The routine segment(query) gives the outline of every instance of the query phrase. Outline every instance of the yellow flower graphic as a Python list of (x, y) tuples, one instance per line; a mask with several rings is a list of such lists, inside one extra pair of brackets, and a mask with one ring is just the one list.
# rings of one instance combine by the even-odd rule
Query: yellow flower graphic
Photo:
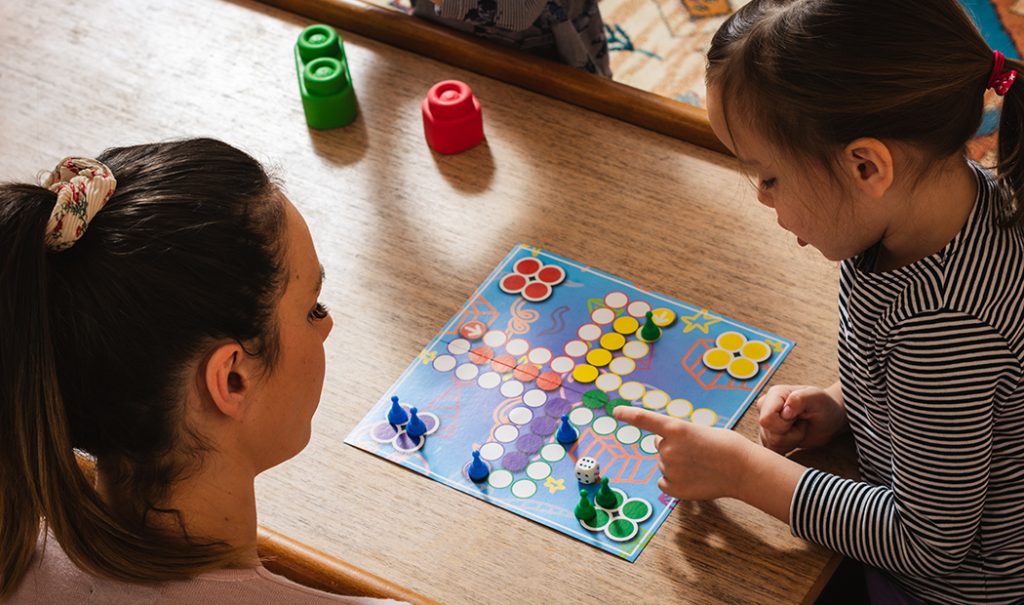
[(767, 342), (758, 340), (748, 340), (742, 333), (729, 331), (721, 334), (716, 338), (716, 346), (706, 351), (702, 358), (705, 366), (712, 370), (725, 370), (734, 378), (738, 380), (746, 380), (752, 378), (758, 374), (760, 368), (759, 364), (769, 359), (772, 354), (772, 348)]

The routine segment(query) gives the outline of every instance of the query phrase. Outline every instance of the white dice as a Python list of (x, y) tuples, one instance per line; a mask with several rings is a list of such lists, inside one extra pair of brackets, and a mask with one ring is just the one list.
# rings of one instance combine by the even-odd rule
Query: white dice
[(575, 469), (576, 476), (579, 482), (583, 484), (592, 484), (597, 482), (600, 477), (600, 467), (598, 463), (594, 458), (588, 457), (582, 457), (576, 462)]

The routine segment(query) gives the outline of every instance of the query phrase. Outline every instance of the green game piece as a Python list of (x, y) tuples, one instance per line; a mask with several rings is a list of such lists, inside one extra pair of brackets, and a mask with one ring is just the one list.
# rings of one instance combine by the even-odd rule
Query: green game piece
[(580, 499), (574, 510), (574, 513), (577, 519), (586, 523), (592, 521), (596, 515), (596, 510), (589, 500), (589, 498), (586, 490), (580, 490)]
[(649, 310), (646, 314), (646, 321), (640, 332), (640, 338), (645, 341), (650, 342), (658, 340), (662, 333), (661, 328), (656, 325), (653, 320), (653, 312)]
[(617, 508), (619, 504), (619, 499), (609, 486), (607, 477), (601, 478), (601, 486), (595, 498), (596, 503), (606, 509), (613, 510)]
[(295, 46), (295, 57), (299, 88), (306, 120), (309, 127), (316, 129), (327, 129), (345, 126), (356, 118), (356, 100), (342, 39), (332, 27), (320, 23), (304, 28)]
[(605, 405), (605, 410), (608, 416), (613, 416), (613, 411), (616, 407), (625, 406), (630, 406), (631, 404), (629, 401), (621, 398), (615, 398), (608, 402), (606, 406)]
[(583, 393), (583, 402), (585, 406), (592, 409), (596, 409), (605, 406), (608, 402), (608, 397), (606, 393), (599, 389), (593, 389)]

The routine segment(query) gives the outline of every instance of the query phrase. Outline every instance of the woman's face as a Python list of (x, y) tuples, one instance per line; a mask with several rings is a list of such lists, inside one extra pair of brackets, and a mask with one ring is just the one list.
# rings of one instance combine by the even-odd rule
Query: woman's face
[(257, 382), (254, 405), (249, 416), (248, 447), (256, 472), (275, 466), (299, 453), (308, 442), (311, 434), (311, 419), (319, 403), (325, 375), (324, 342), (333, 328), (333, 320), (318, 300), (323, 278), (323, 272), (306, 223), (294, 205), (284, 198), (285, 214), (285, 284), (275, 313), (280, 343), (280, 352), (274, 368)]

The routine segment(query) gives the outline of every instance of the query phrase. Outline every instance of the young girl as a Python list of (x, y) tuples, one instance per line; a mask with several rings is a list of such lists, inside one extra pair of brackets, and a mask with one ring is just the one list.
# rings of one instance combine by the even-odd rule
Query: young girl
[[(308, 589), (265, 571), (257, 558), (254, 476), (298, 453), (307, 444), (324, 377), (324, 342), (333, 324), (318, 298), (323, 273), (303, 218), (253, 158), (219, 141), (201, 139), (110, 149), (96, 159), (66, 158), (39, 185), (0, 184), (0, 467), (0, 600), (16, 603), (315, 603), (364, 602)], [(78, 466), (76, 451), (95, 460), (96, 480), (92, 485)]]
[[(762, 449), (732, 431), (702, 428), (638, 409), (618, 408), (616, 417), (661, 434), (662, 490), (681, 499), (739, 498), (789, 523), (794, 534), (864, 562), (868, 589), (874, 603), (1007, 603), (1024, 601), (1024, 158), (1020, 157), (1024, 127), (1024, 83), (1014, 83), (1019, 65), (990, 50), (956, 0), (753, 0), (720, 28), (708, 53), (709, 116), (715, 132), (759, 182), (758, 200), (775, 211), (780, 225), (831, 260), (842, 261), (839, 302), (839, 381), (829, 387), (775, 386), (759, 400)], [(854, 433), (863, 482), (805, 468), (778, 453), (823, 445), (845, 430)], [(998, 175), (994, 177), (965, 158), (965, 145), (980, 125), (986, 88), (1005, 96), (1000, 130)]]

